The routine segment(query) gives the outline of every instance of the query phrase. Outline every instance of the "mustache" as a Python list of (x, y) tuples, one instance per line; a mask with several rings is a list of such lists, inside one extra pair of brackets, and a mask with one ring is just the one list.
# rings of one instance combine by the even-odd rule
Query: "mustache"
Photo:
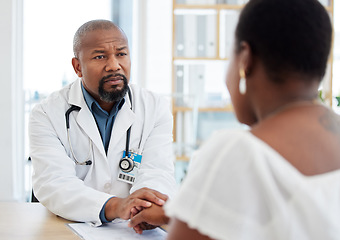
[(99, 81), (103, 82), (108, 79), (114, 77), (118, 77), (118, 76), (122, 77), (125, 82), (127, 82), (127, 79), (125, 75), (117, 73), (118, 74), (110, 74), (106, 76), (105, 76)]

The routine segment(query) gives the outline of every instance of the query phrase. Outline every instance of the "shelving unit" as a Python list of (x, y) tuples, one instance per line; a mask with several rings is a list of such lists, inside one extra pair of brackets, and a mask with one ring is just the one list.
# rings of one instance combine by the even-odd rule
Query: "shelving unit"
[[(242, 127), (233, 116), (233, 110), (225, 84), (225, 73), (231, 52), (234, 32), (240, 11), (249, 0), (173, 0), (173, 43), (172, 64), (173, 68), (172, 75), (172, 107), (174, 119), (174, 138), (177, 160), (182, 161), (188, 161), (192, 153), (211, 132), (223, 127)], [(323, 97), (328, 104), (332, 106), (332, 63), (333, 56), (331, 55), (326, 75), (322, 85), (323, 91)], [(333, 0), (320, 0), (330, 14), (331, 19), (333, 19)], [(207, 120), (205, 124), (201, 121), (204, 116)]]

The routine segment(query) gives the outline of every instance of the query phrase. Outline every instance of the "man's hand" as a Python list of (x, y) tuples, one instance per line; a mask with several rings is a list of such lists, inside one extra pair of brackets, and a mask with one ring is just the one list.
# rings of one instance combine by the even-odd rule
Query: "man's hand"
[(108, 221), (111, 221), (116, 218), (121, 218), (126, 220), (130, 218), (131, 210), (134, 208), (139, 209), (151, 207), (154, 204), (152, 203), (162, 206), (168, 198), (167, 196), (157, 191), (147, 188), (143, 188), (136, 191), (126, 198), (122, 198), (114, 197), (110, 199), (107, 203), (105, 207), (105, 216)]
[(152, 206), (147, 208), (139, 209), (141, 208), (133, 208), (131, 211), (131, 219), (128, 225), (129, 227), (133, 227), (135, 231), (135, 232), (140, 234), (145, 230), (153, 229), (154, 228), (168, 223), (169, 219), (165, 214), (162, 206), (159, 206), (155, 204), (152, 204)]

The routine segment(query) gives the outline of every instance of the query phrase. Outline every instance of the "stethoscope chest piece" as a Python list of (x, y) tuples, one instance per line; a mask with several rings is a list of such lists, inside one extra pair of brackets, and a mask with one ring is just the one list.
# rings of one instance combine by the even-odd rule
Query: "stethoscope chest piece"
[(131, 172), (133, 170), (134, 166), (134, 162), (131, 158), (126, 156), (127, 157), (122, 158), (119, 163), (119, 166), (122, 171), (128, 173), (126, 172)]

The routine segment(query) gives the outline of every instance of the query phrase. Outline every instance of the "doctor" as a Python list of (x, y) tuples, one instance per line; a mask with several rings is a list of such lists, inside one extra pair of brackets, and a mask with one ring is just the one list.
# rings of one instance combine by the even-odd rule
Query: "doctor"
[(174, 172), (172, 148), (172, 116), (167, 102), (160, 97), (144, 89), (129, 84), (131, 65), (127, 38), (121, 29), (108, 20), (95, 20), (83, 24), (75, 33), (73, 47), (75, 56), (72, 60), (72, 65), (79, 79), (59, 91), (53, 93), (34, 108), (31, 113), (29, 125), (30, 151), (34, 170), (33, 177), (33, 185), (34, 193), (41, 203), (54, 213), (69, 220), (91, 222), (97, 226), (116, 218), (129, 219), (132, 209), (140, 210), (157, 205), (157, 214), (164, 215), (162, 207), (167, 198), (172, 196), (176, 187)]

